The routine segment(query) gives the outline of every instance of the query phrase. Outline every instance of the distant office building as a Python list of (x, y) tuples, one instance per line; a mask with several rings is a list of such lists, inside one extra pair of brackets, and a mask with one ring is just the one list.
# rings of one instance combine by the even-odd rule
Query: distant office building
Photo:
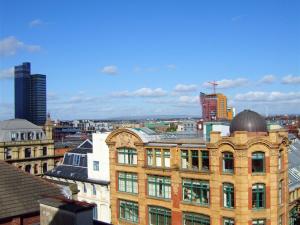
[(44, 125), (46, 118), (46, 75), (38, 74), (31, 74), (31, 68), (30, 63), (26, 62), (21, 65), (15, 67), (15, 118), (28, 120), (33, 123), (37, 125)]
[(234, 116), (235, 112), (234, 108), (230, 107), (227, 107), (227, 97), (224, 95), (220, 93), (216, 94), (206, 94), (201, 92), (200, 95), (200, 101), (202, 108), (202, 117), (204, 121), (226, 120), (231, 120)]

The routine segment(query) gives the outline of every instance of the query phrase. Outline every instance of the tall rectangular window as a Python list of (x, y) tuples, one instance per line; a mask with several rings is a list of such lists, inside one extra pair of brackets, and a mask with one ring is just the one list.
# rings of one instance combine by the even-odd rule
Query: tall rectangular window
[(164, 208), (160, 207), (152, 206), (148, 208), (149, 216), (149, 225), (170, 225), (172, 224), (171, 219), (171, 210), (169, 209)]
[(233, 184), (228, 183), (224, 183), (223, 186), (223, 206), (227, 208), (234, 208), (234, 188)]
[(181, 168), (184, 169), (188, 169), (189, 167), (189, 159), (188, 150), (181, 150)]
[(278, 194), (278, 200), (280, 206), (283, 202), (282, 195), (283, 192), (282, 191), (283, 184), (283, 181), (281, 181), (283, 180), (279, 181)]
[(74, 154), (73, 163), (74, 166), (79, 166), (80, 162), (80, 155), (76, 154)]
[(137, 174), (133, 173), (121, 172), (119, 172), (118, 177), (118, 190), (124, 192), (134, 193), (137, 194), (138, 192), (138, 181)]
[(234, 219), (230, 218), (223, 218), (223, 225), (234, 225), (235, 223), (234, 224)]
[(171, 197), (171, 181), (170, 177), (156, 176), (150, 176), (149, 174), (148, 179), (148, 195), (154, 197), (168, 199), (172, 198)]
[(283, 158), (282, 153), (284, 151), (280, 150), (279, 152), (278, 159), (278, 169), (281, 170), (282, 168), (282, 156)]
[(99, 161), (93, 161), (93, 170), (95, 171), (99, 171)]
[(42, 154), (43, 156), (47, 156), (47, 147), (43, 147), (42, 150)]
[(223, 172), (228, 173), (233, 173), (234, 169), (234, 161), (233, 154), (229, 152), (224, 152), (223, 155)]
[(97, 194), (96, 187), (93, 183), (92, 186), (92, 191), (93, 195), (96, 195)]
[(262, 152), (256, 152), (252, 154), (252, 172), (255, 173), (261, 173), (265, 172), (265, 154)]
[(133, 165), (137, 165), (137, 151), (135, 149), (121, 148), (122, 149), (118, 149), (118, 163), (125, 164)]
[(121, 200), (120, 199), (119, 206), (119, 218), (123, 220), (126, 220), (131, 222), (138, 223), (139, 214), (138, 203), (129, 201)]
[(96, 220), (97, 220), (98, 216), (98, 212), (97, 205), (95, 205), (93, 209), (93, 219)]
[(209, 152), (207, 151), (201, 151), (202, 155), (202, 170), (206, 171), (209, 170)]
[(12, 152), (10, 148), (5, 148), (4, 152), (4, 156), (6, 160), (12, 159)]
[(151, 149), (147, 149), (147, 165), (149, 166), (153, 166), (153, 150)]
[(155, 149), (155, 157), (156, 165), (157, 167), (161, 167), (162, 166), (161, 155), (161, 150), (159, 149)]
[(191, 151), (192, 155), (191, 153), (192, 157), (192, 169), (195, 170), (199, 170), (199, 151), (197, 150), (193, 150)]
[(164, 167), (165, 167), (169, 168), (170, 166), (170, 150), (164, 149), (163, 152), (164, 163)]
[(186, 225), (210, 225), (210, 218), (209, 216), (196, 213), (184, 213), (183, 218), (183, 224)]
[(25, 158), (30, 158), (31, 156), (31, 149), (29, 148), (25, 148)]
[(209, 182), (207, 181), (198, 180), (188, 179), (184, 179), (183, 182), (183, 201), (197, 204), (204, 205), (209, 205)]
[(254, 209), (258, 209), (265, 208), (265, 198), (266, 200), (265, 191), (265, 185), (263, 184), (254, 184), (252, 187), (252, 206)]

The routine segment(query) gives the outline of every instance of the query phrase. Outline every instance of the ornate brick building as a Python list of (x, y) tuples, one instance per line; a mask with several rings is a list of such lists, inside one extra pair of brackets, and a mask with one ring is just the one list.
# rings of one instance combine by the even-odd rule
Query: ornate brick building
[(231, 135), (227, 137), (221, 137), (220, 132), (212, 132), (210, 142), (206, 143), (199, 139), (170, 139), (154, 135), (148, 135), (140, 129), (119, 129), (111, 133), (106, 140), (110, 150), (111, 207), (113, 224), (129, 224), (133, 223), (157, 225), (166, 224), (178, 225), (182, 224), (219, 225), (288, 225), (288, 161), (287, 150), (288, 144), (287, 133), (283, 130), (268, 132), (265, 121), (259, 114), (247, 110), (236, 116), (231, 125)]

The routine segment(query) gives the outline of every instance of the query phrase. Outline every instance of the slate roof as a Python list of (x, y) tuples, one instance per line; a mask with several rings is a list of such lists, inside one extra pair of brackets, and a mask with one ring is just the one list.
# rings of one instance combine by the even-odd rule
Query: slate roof
[(295, 139), (290, 145), (289, 147), (289, 151), (288, 155), (289, 159), (289, 187), (290, 191), (300, 187), (300, 141), (299, 139)]
[(44, 174), (45, 176), (61, 178), (66, 179), (86, 182), (102, 184), (108, 184), (108, 182), (101, 181), (88, 179), (87, 157), (87, 153), (92, 153), (92, 142), (88, 139), (85, 141), (80, 145), (76, 148), (66, 153), (65, 153), (64, 157), (63, 164), (58, 166), (52, 170), (48, 171)]
[(13, 131), (18, 132), (16, 131), (26, 132), (33, 131), (37, 132), (44, 133), (41, 127), (38, 126), (24, 119), (9, 119), (11, 120), (0, 121), (0, 141), (4, 142), (5, 141), (11, 141), (11, 132)]
[(3, 161), (0, 161), (0, 219), (9, 218), (28, 213), (37, 212), (39, 211), (39, 205), (38, 201), (46, 196), (62, 196), (60, 188), (46, 181), (41, 178), (35, 176), (24, 172), (9, 164)]

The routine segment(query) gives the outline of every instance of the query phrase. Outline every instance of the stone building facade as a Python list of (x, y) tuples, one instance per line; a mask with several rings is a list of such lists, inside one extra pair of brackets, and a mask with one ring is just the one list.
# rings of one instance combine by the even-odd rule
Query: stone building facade
[(111, 204), (112, 224), (128, 224), (137, 223), (142, 225), (151, 224), (167, 224), (177, 225), (184, 224), (219, 225), (288, 225), (288, 217), (289, 196), (288, 187), (288, 159), (287, 152), (288, 140), (286, 131), (248, 131), (245, 126), (243, 131), (238, 131), (233, 129), (231, 135), (223, 138), (219, 132), (212, 132), (210, 142), (206, 143), (201, 140), (191, 140), (185, 139), (170, 140), (151, 137), (141, 133), (138, 129), (120, 129), (111, 133), (106, 140), (110, 153)]
[(54, 142), (52, 138), (52, 122), (48, 119), (43, 129), (42, 127), (37, 126), (26, 120), (22, 119), (11, 119), (13, 120), (1, 121), (0, 124), (0, 160), (3, 160), (29, 173), (36, 175), (40, 175), (49, 170), (53, 168), (57, 157), (59, 161), (60, 155), (55, 156), (54, 151)]

